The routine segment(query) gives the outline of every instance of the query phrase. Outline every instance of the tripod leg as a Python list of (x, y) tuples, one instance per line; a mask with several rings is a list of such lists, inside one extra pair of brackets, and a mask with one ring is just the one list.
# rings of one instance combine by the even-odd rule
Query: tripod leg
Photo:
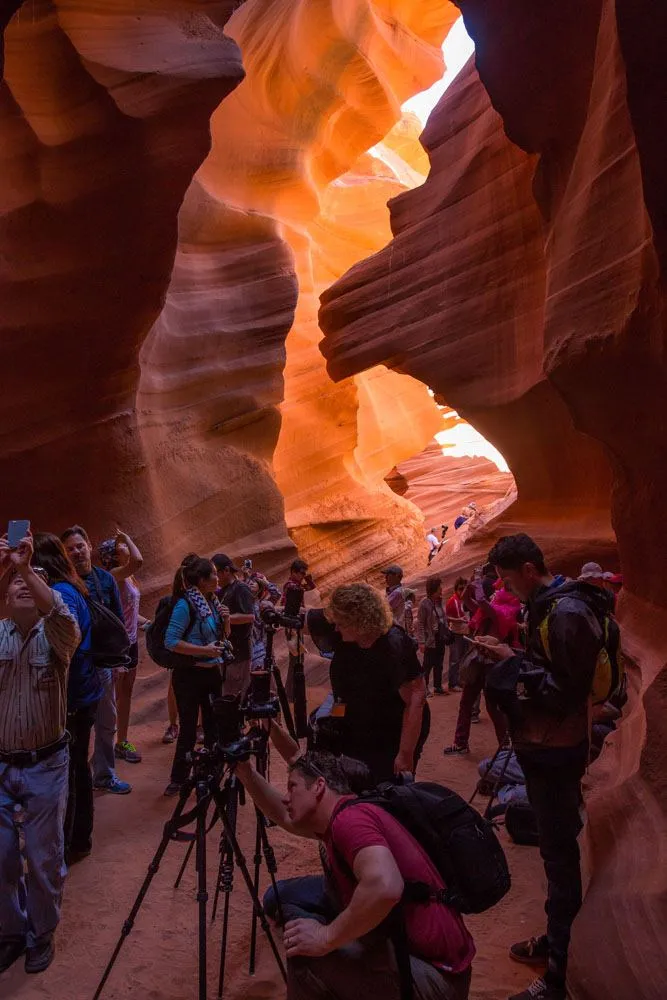
[(165, 825), (162, 839), (154, 856), (148, 867), (147, 874), (136, 898), (131, 910), (122, 927), (121, 934), (96, 990), (93, 1000), (98, 1000), (117, 959), (125, 940), (132, 930), (135, 920), (154, 877), (157, 873), (163, 856), (171, 839), (179, 826), (178, 822), (184, 809), (191, 790), (191, 784), (187, 783), (180, 796), (179, 801), (170, 820)]
[[(225, 896), (223, 911), (223, 920), (220, 956), (218, 988), (218, 996), (222, 997), (224, 985), (228, 936), (231, 893), (233, 889), (234, 865), (234, 852), (226, 832), (226, 828), (223, 821), (223, 827), (220, 838), (220, 850), (221, 854), (214, 906), (214, 917), (217, 907), (219, 893), (223, 892)], [(238, 812), (238, 805), (240, 790), (240, 785), (236, 776), (232, 774), (228, 778), (220, 795), (227, 804), (227, 820), (235, 831)], [(220, 816), (218, 802), (216, 802), (216, 816)]]
[[(228, 840), (233, 851), (235, 863), (241, 873), (254, 906), (263, 931), (270, 946), (283, 980), (287, 980), (286, 970), (258, 895), (254, 888), (253, 882), (246, 862), (237, 840), (235, 833), (231, 828), (228, 820), (222, 791), (213, 793)], [(218, 1000), (222, 1000), (223, 982), (219, 984)]]
[[(255, 894), (259, 895), (260, 869), (262, 858), (261, 848), (262, 844), (261, 830), (262, 822), (261, 812), (255, 807), (256, 819), (256, 826), (255, 849), (253, 860), (254, 866), (254, 873), (253, 882)], [(249, 958), (249, 967), (248, 971), (250, 976), (255, 975), (255, 966), (257, 935), (257, 912), (253, 907), (251, 925), (251, 934)]]
[(271, 666), (271, 670), (274, 680), (277, 694), (284, 722), (289, 734), (293, 739), (297, 740), (295, 724), (290, 705), (280, 671), (274, 658)]
[(176, 880), (174, 884), (174, 889), (178, 889), (187, 866), (195, 846), (195, 841), (193, 840), (189, 844)]
[[(207, 907), (208, 895), (206, 883), (206, 810), (202, 807), (197, 815), (196, 840), (197, 900), (199, 913), (198, 918), (199, 954), (199, 1000), (206, 1000), (207, 994)], [(198, 802), (203, 802), (209, 796), (208, 787), (205, 782), (197, 783), (197, 796)]]

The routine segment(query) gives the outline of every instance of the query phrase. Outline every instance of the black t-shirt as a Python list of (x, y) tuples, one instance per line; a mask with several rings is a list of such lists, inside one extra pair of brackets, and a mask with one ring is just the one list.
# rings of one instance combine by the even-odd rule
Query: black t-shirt
[[(231, 614), (241, 614), (254, 615), (254, 599), (252, 593), (247, 585), (241, 581), (233, 581), (229, 586), (218, 592), (219, 601), (228, 607)], [(240, 662), (250, 660), (251, 656), (251, 641), (253, 622), (243, 624), (232, 624), (230, 638), (234, 651), (236, 661)]]
[(321, 652), (334, 652), (329, 672), (333, 696), (345, 704), (345, 715), (342, 724), (345, 735), (343, 750), (348, 755), (365, 761), (369, 753), (385, 753), (394, 756), (398, 753), (405, 705), (399, 693), (400, 686), (424, 674), (417, 657), (414, 642), (401, 627), (394, 625), (368, 649), (363, 649), (355, 643), (344, 642), (339, 633), (320, 609), (308, 612), (307, 622), (310, 635)]

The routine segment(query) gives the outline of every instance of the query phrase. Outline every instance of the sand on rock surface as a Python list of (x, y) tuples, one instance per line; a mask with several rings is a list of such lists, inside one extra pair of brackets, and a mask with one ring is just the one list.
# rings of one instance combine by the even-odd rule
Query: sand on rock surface
[[(176, 804), (162, 794), (168, 780), (173, 748), (160, 743), (166, 720), (166, 716), (135, 725), (130, 735), (145, 756), (141, 765), (119, 764), (119, 774), (133, 783), (133, 792), (127, 796), (97, 795), (93, 855), (72, 868), (66, 883), (62, 920), (57, 937), (57, 956), (51, 968), (41, 976), (26, 976), (20, 961), (0, 978), (0, 997), (16, 1000), (91, 1000), (162, 835), (163, 826)], [(171, 842), (102, 995), (105, 1000), (194, 1000), (197, 996), (197, 910), (194, 863), (190, 863), (179, 890), (172, 888), (187, 845)], [(502, 1000), (531, 982), (532, 971), (509, 961), (506, 948), (515, 940), (543, 931), (544, 876), (537, 849), (511, 845), (503, 829), (500, 834), (508, 855), (514, 883), (508, 897), (488, 913), (467, 919), (478, 946), (470, 997), (474, 1000)], [(494, 730), (484, 712), (481, 724), (472, 728), (470, 757), (451, 760), (443, 757), (441, 748), (452, 740), (459, 694), (431, 699), (432, 729), (418, 777), (443, 782), (468, 797), (475, 786), (478, 762), (494, 748)], [(260, 936), (256, 976), (250, 978), (247, 971), (251, 916), (250, 900), (237, 869), (232, 897), (225, 997), (229, 1000), (259, 1000), (284, 997), (284, 989), (266, 941)], [(270, 835), (281, 877), (319, 872), (317, 845), (272, 828)], [(209, 997), (216, 997), (222, 916), (211, 926), (209, 901)], [(248, 805), (240, 810), (238, 836), (250, 865), (254, 849), (254, 813)], [(208, 836), (209, 893), (212, 900), (218, 864), (218, 828)], [(272, 780), (282, 788), (285, 783), (285, 766), (274, 754), (271, 764)], [(309, 698), (313, 706), (324, 690), (310, 688)], [(262, 873), (262, 889), (269, 883), (265, 868)]]

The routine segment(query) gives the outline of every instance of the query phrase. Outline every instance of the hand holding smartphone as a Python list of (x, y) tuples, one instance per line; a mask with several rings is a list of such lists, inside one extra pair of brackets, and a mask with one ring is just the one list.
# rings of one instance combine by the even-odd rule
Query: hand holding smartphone
[(10, 549), (16, 550), (21, 542), (30, 532), (30, 520), (10, 520), (8, 526), (7, 537), (7, 541)]

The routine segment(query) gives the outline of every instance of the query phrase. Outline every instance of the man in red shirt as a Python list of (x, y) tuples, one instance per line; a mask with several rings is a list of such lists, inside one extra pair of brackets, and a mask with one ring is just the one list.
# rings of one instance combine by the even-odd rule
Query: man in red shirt
[[(284, 797), (253, 769), (249, 762), (237, 765), (237, 774), (255, 803), (267, 817), (294, 835), (320, 840), (327, 876), (288, 880), (277, 885), (284, 918), (284, 940), (288, 963), (288, 1000), (358, 1000), (363, 996), (400, 1000), (400, 980), (391, 943), (380, 927), (401, 899), (406, 880), (425, 882), (437, 889), (445, 888), (442, 878), (422, 847), (396, 820), (380, 807), (362, 802), (342, 809), (343, 804), (352, 798), (349, 774), (343, 759), (327, 753), (308, 752), (290, 764), (287, 793)], [(414, 1000), (468, 1000), (474, 944), (459, 912), (439, 902), (403, 905), (412, 976)], [(275, 896), (271, 890), (266, 901), (269, 916), (277, 911)]]

